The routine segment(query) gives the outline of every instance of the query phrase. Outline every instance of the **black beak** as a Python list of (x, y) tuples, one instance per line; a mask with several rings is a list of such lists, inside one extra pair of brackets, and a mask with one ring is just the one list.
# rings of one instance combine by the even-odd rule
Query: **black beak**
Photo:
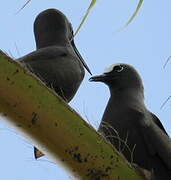
[(104, 82), (108, 79), (108, 75), (104, 74), (100, 75), (94, 76), (89, 79), (90, 82), (94, 82), (92, 81), (97, 82)]
[(87, 65), (78, 51), (75, 45), (73, 38), (71, 40), (71, 44), (75, 52), (79, 58), (81, 62), (88, 72), (92, 75), (91, 71), (90, 70)]

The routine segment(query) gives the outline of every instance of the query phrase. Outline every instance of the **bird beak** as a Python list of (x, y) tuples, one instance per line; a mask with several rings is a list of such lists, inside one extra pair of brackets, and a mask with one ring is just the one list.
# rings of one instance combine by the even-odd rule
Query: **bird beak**
[(88, 72), (92, 75), (92, 74), (88, 66), (87, 65), (78, 51), (75, 45), (73, 38), (72, 37), (71, 44), (74, 50), (81, 62)]
[(100, 75), (94, 76), (89, 79), (90, 82), (94, 82), (92, 81), (97, 82), (104, 82), (108, 79), (108, 75), (104, 74)]

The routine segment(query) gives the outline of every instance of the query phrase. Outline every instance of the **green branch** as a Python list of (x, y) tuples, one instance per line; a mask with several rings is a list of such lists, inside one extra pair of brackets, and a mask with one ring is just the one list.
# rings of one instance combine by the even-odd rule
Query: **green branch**
[(115, 180), (115, 179), (126, 180), (143, 180), (144, 178), (132, 168), (120, 154), (113, 148), (90, 126), (72, 109), (60, 98), (51, 90), (46, 87), (38, 80), (26, 70), (21, 67), (14, 61), (2, 52), (0, 52), (0, 111), (6, 118), (5, 118), (12, 126), (17, 128), (20, 133), (25, 134), (34, 145), (40, 149), (43, 153), (52, 158), (53, 162), (60, 163), (74, 174), (82, 179)]

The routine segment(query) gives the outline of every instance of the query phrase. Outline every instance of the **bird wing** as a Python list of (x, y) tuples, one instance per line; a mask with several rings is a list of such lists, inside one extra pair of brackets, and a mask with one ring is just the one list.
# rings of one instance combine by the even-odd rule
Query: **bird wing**
[(168, 135), (165, 129), (160, 121), (157, 116), (150, 112), (148, 112), (152, 115), (153, 121), (158, 125), (159, 129), (160, 127), (162, 131), (167, 135)]
[(159, 156), (160, 158), (166, 166), (170, 169), (171, 169), (171, 141), (159, 119), (153, 114), (149, 112), (142, 116), (141, 117), (139, 125), (142, 134), (149, 153), (152, 156)]
[[(64, 60), (61, 61), (61, 59), (65, 58), (66, 61), (66, 57), (65, 57), (68, 53), (66, 48), (62, 47), (46, 47), (48, 48), (43, 48), (33, 52), (29, 54), (18, 59), (17, 60), (18, 63), (22, 66), (27, 68), (28, 69), (42, 80), (46, 82), (49, 82), (49, 79), (52, 79), (58, 70), (57, 68), (56, 70), (56, 64), (58, 64), (58, 68), (60, 69), (64, 62)], [(48, 73), (47, 75), (46, 74), (45, 76), (45, 72), (49, 72)], [(48, 78), (44, 79), (46, 76), (48, 76)], [(43, 80), (42, 77), (43, 77), (44, 77)]]

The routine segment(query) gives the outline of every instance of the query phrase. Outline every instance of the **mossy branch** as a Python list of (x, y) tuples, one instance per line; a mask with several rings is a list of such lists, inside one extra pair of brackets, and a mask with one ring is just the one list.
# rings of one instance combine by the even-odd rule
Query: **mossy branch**
[(1, 113), (10, 124), (17, 128), (20, 133), (25, 134), (34, 145), (40, 149), (43, 153), (52, 158), (53, 162), (57, 163), (61, 162), (63, 166), (70, 170), (76, 176), (82, 179), (113, 180), (117, 179), (124, 180), (142, 180), (144, 179), (135, 169), (130, 166), (122, 156), (114, 149), (89, 125), (72, 109), (60, 98), (26, 70), (24, 69), (17, 63), (7, 56), (2, 52), (0, 52), (0, 109)]

